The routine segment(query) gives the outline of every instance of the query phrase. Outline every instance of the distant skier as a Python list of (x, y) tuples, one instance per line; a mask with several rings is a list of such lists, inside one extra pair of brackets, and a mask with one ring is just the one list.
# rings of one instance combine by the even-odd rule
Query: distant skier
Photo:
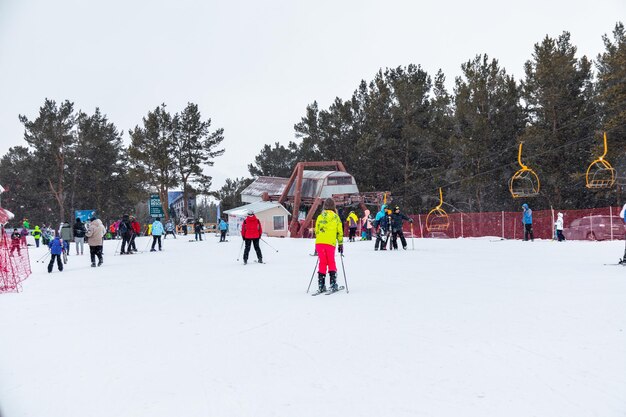
[(98, 258), (98, 262), (97, 266), (101, 266), (103, 263), (103, 240), (104, 236), (107, 232), (107, 230), (100, 219), (92, 217), (86, 232), (87, 241), (90, 251), (91, 267), (96, 267), (95, 259)]
[(14, 228), (12, 233), (11, 236), (11, 243), (10, 256), (13, 256), (14, 253), (17, 249), (18, 256), (21, 256), (22, 236), (20, 231), (16, 228)]
[(370, 210), (365, 210), (364, 215), (362, 219), (362, 224), (363, 222), (362, 229), (364, 230), (365, 234), (365, 240), (372, 240), (372, 224), (373, 220), (370, 213)]
[(164, 239), (165, 239), (168, 237), (166, 236), (171, 234), (176, 240), (175, 226), (174, 223), (172, 219), (169, 219), (166, 223), (164, 227), (165, 228), (165, 232)]
[(121, 248), (120, 251), (120, 255), (132, 254), (131, 247), (131, 240), (134, 233), (132, 227), (130, 219), (128, 214), (124, 214), (121, 221), (119, 223), (117, 228), (118, 232), (122, 238)]
[(392, 242), (391, 248), (398, 250), (397, 238), (399, 237), (401, 241), (403, 249), (406, 250), (407, 248), (407, 243), (403, 233), (403, 221), (409, 221), (409, 223), (413, 223), (413, 220), (404, 214), (400, 212), (400, 208), (397, 206), (395, 206), (394, 211), (391, 215), (391, 220)]
[(69, 256), (70, 242), (72, 238), (72, 229), (69, 223), (65, 222), (62, 222), (60, 226), (59, 231), (60, 237), (63, 243), (64, 247), (65, 254)]
[(349, 230), (349, 239), (350, 243), (355, 241), (355, 237), (358, 224), (358, 217), (355, 213), (354, 211), (350, 211), (350, 212), (347, 218)]
[(158, 241), (158, 250), (161, 251), (162, 247), (161, 237), (164, 232), (164, 228), (161, 222), (158, 216), (152, 224), (151, 231), (153, 238), (153, 242), (151, 248), (151, 253), (156, 251), (155, 247)]
[[(620, 211), (619, 215), (624, 221), (624, 225), (626, 228), (626, 205), (625, 203), (623, 208), (622, 206), (622, 211)], [(620, 259), (619, 263), (625, 265), (626, 265), (626, 249), (624, 249), (624, 256)], [(624, 236), (624, 240), (626, 241), (626, 236)]]
[(194, 222), (195, 241), (199, 241), (198, 240), (202, 241), (202, 235), (204, 227), (203, 220), (202, 218), (199, 219)]
[(83, 255), (84, 249), (84, 243), (86, 231), (85, 226), (80, 218), (76, 218), (76, 220), (73, 226), (73, 232), (76, 250), (76, 255)]
[(229, 226), (227, 222), (223, 219), (220, 219), (219, 223), (220, 237), (220, 241), (218, 242), (224, 242), (226, 241), (226, 237), (228, 230)]
[(525, 202), (522, 206), (523, 209), (522, 222), (524, 226), (524, 241), (528, 241), (529, 237), (531, 241), (535, 241), (534, 240), (532, 225), (532, 211), (529, 207)]
[(136, 237), (140, 236), (141, 230), (141, 225), (134, 216), (130, 216), (130, 221), (132, 232), (132, 234), (131, 239), (129, 245), (129, 252), (138, 252), (136, 245)]
[(381, 211), (377, 213), (375, 222), (377, 229), (377, 234), (375, 244), (375, 250), (386, 250), (386, 246), (391, 234), (391, 210), (387, 205), (383, 204)]
[(253, 244), (257, 256), (257, 260), (259, 263), (263, 263), (261, 250), (259, 245), (259, 241), (262, 235), (262, 226), (252, 210), (248, 210), (246, 219), (243, 222), (241, 230), (242, 239), (244, 239), (245, 245), (243, 256), (244, 266), (247, 262), (251, 246)]
[(53, 268), (55, 259), (56, 259), (58, 269), (61, 273), (63, 270), (63, 263), (61, 257), (64, 250), (64, 245), (58, 234), (50, 241), (49, 245), (51, 257), (50, 261), (48, 265), (48, 272), (51, 273)]
[(564, 241), (566, 240), (564, 234), (563, 236), (564, 222), (563, 217), (563, 213), (559, 212), (557, 216), (557, 221), (555, 222), (556, 234), (557, 239), (559, 242)]
[(42, 232), (39, 226), (37, 225), (36, 225), (32, 233), (33, 237), (35, 241), (37, 249), (39, 247), (40, 239), (42, 235)]
[(337, 212), (333, 198), (328, 198), (324, 201), (322, 213), (318, 216), (315, 224), (316, 246), (316, 250), (319, 258), (318, 281), (318, 292), (321, 293), (326, 291), (325, 281), (326, 273), (330, 275), (330, 291), (333, 292), (339, 290), (336, 282), (337, 268), (335, 260), (335, 249), (337, 244), (339, 253), (343, 255), (343, 224)]

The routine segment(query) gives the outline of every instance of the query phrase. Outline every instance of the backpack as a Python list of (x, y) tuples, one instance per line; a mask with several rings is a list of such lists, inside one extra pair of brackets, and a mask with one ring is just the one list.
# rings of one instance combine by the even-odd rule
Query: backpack
[(126, 234), (128, 231), (128, 226), (125, 221), (121, 221), (119, 225), (119, 233), (124, 234)]

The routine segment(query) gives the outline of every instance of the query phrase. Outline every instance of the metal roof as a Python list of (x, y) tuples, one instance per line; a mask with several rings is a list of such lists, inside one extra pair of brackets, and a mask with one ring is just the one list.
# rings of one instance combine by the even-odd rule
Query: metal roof
[(225, 210), (224, 213), (235, 216), (246, 216), (248, 210), (252, 210), (255, 214), (272, 209), (277, 207), (281, 208), (288, 216), (290, 214), (280, 203), (267, 201), (261, 201), (234, 208), (229, 210)]
[(260, 176), (247, 187), (242, 191), (242, 195), (247, 195), (259, 197), (266, 191), (269, 195), (281, 195), (288, 181), (288, 178), (272, 177), (264, 176)]
[(344, 177), (347, 176), (351, 176), (349, 173), (340, 171), (323, 171), (303, 170), (303, 179), (319, 180), (323, 180), (329, 176), (340, 176)]

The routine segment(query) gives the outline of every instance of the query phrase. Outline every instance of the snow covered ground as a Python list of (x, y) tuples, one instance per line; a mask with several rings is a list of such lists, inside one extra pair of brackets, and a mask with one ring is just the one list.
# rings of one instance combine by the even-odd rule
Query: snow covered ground
[[(417, 416), (622, 417), (626, 415), (626, 268), (602, 265), (617, 261), (624, 251), (624, 242), (501, 241), (496, 239), (414, 240), (415, 251), (373, 252), (373, 242), (346, 243), (345, 265), (350, 293), (313, 297), (305, 293), (315, 262), (312, 240), (267, 239), (279, 252), (262, 243), (266, 265), (236, 263), (241, 240), (235, 237), (222, 245), (211, 235), (206, 242), (190, 243), (187, 238), (165, 239), (163, 252), (113, 257), (116, 242), (106, 242), (104, 266), (91, 269), (87, 255), (70, 257), (65, 272), (48, 274), (36, 260), (46, 249), (31, 249), (33, 275), (23, 283), (23, 293), (0, 295), (0, 416), (5, 417), (31, 417), (314, 416)], [(147, 238), (139, 238), (138, 249), (146, 248)]]

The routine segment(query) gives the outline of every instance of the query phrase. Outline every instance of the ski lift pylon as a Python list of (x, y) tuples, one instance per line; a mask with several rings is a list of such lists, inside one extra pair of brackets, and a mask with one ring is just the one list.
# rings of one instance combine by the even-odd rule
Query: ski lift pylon
[(606, 131), (604, 134), (604, 153), (590, 164), (586, 172), (586, 187), (590, 189), (603, 189), (612, 187), (615, 182), (615, 169), (611, 166), (609, 162), (604, 159), (608, 151)]
[(439, 204), (428, 213), (426, 220), (426, 228), (428, 232), (435, 231), (446, 231), (449, 226), (449, 218), (447, 213), (441, 208), (443, 204), (442, 191), (439, 187), (440, 200)]
[(540, 186), (540, 182), (536, 173), (530, 168), (522, 163), (521, 157), (523, 142), (520, 141), (518, 153), (518, 162), (521, 168), (512, 176), (509, 182), (509, 189), (513, 198), (520, 198), (533, 197), (539, 194)]

